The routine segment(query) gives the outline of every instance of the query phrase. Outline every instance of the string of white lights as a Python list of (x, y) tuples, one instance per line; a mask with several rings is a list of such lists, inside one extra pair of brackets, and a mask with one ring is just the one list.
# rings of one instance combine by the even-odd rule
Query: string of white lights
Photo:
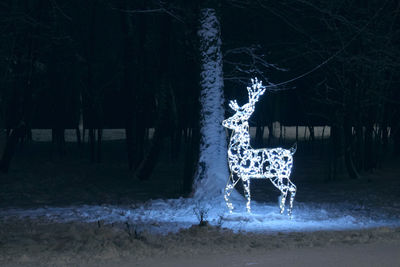
[(256, 102), (266, 89), (262, 84), (263, 83), (256, 78), (251, 80), (252, 85), (247, 87), (249, 99), (249, 102), (240, 107), (236, 100), (230, 101), (229, 105), (236, 113), (231, 117), (223, 121), (222, 125), (227, 128), (233, 130), (230, 140), (228, 151), (228, 161), (231, 174), (226, 184), (224, 198), (231, 214), (234, 207), (229, 198), (239, 180), (243, 182), (245, 196), (247, 200), (246, 207), (248, 212), (251, 212), (250, 178), (266, 179), (270, 179), (273, 185), (281, 191), (280, 212), (284, 212), (287, 195), (290, 193), (290, 201), (288, 211), (289, 216), (292, 212), (294, 198), (296, 193), (296, 186), (291, 182), (290, 177), (291, 171), (293, 164), (293, 155), (296, 151), (296, 145), (289, 149), (275, 148), (253, 149), (250, 145), (250, 137), (248, 120), (254, 111)]

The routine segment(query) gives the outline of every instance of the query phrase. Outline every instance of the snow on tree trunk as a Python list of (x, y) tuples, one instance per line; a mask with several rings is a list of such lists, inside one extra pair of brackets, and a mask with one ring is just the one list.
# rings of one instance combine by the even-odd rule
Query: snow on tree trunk
[(215, 9), (209, 8), (201, 9), (200, 24), (200, 28), (198, 34), (200, 41), (201, 69), (201, 93), (200, 97), (201, 109), (201, 131), (200, 153), (198, 167), (194, 182), (194, 197), (197, 199), (207, 199), (222, 196), (229, 173), (227, 163), (227, 149), (225, 129), (220, 125), (224, 118), (223, 71), (220, 26)]

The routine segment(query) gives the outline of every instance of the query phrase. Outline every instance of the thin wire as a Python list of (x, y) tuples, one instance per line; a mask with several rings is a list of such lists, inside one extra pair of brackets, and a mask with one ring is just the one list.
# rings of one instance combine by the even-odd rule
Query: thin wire
[(342, 52), (360, 35), (383, 9), (389, 1), (387, 0), (377, 12), (371, 18), (358, 33), (351, 38), (344, 46), (330, 57), (315, 67), (308, 71), (296, 77), (281, 83), (270, 85), (264, 86), (267, 88), (275, 88), (292, 82), (302, 78), (312, 73), (326, 64)]

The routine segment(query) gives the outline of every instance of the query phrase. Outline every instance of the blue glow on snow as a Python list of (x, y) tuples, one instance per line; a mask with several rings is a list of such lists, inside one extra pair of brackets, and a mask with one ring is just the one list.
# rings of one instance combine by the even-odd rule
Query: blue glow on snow
[(199, 223), (194, 211), (195, 207), (208, 212), (205, 219), (212, 225), (230, 229), (236, 232), (242, 231), (251, 232), (286, 232), (332, 230), (361, 229), (386, 226), (393, 227), (400, 226), (400, 212), (391, 213), (361, 208), (347, 202), (331, 204), (298, 203), (298, 207), (293, 213), (292, 219), (281, 215), (275, 203), (260, 203), (254, 202), (251, 215), (247, 213), (245, 207), (239, 208), (230, 215), (222, 201), (210, 201), (204, 206), (192, 199), (173, 199), (171, 200), (153, 200), (137, 207), (104, 205), (100, 206), (75, 206), (59, 208), (55, 207), (48, 207), (36, 209), (0, 209), (0, 220), (28, 218), (54, 222), (69, 222), (73, 221), (86, 222), (93, 222), (102, 221), (106, 223), (128, 222), (140, 229), (155, 233), (164, 233), (175, 232)]

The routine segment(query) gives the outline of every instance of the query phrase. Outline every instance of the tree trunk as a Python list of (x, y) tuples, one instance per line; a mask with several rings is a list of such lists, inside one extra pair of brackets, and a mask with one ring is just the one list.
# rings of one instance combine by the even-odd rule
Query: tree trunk
[(133, 162), (133, 167), (134, 169), (138, 167), (138, 165), (143, 158), (144, 154), (144, 150), (145, 134), (146, 130), (145, 127), (144, 114), (140, 114), (140, 116), (136, 116), (135, 120), (134, 147), (135, 154), (132, 164)]
[(340, 129), (336, 126), (332, 125), (331, 127), (330, 142), (331, 147), (330, 152), (329, 162), (329, 166), (328, 181), (332, 181), (336, 179), (337, 178), (338, 166), (338, 158), (340, 157), (341, 151), (341, 140), (339, 130)]
[(373, 169), (375, 167), (373, 153), (374, 153), (373, 148), (373, 123), (372, 121), (368, 121), (366, 125), (365, 135), (364, 140), (364, 166), (365, 170), (369, 171)]
[(97, 156), (96, 159), (97, 163), (100, 163), (102, 159), (102, 149), (101, 151), (102, 139), (103, 130), (102, 128), (98, 128), (97, 131), (97, 154), (96, 152)]
[(80, 132), (79, 126), (75, 128), (76, 138), (78, 146), (81, 147), (82, 141), (81, 134), (81, 130)]
[(360, 121), (358, 119), (355, 129), (355, 136), (356, 140), (355, 141), (356, 153), (355, 158), (356, 156), (356, 169), (359, 171), (363, 171), (365, 168), (364, 163), (364, 159), (363, 155), (365, 154), (364, 149), (363, 130), (363, 128)]
[(392, 126), (392, 131), (391, 135), (393, 139), (394, 144), (393, 145), (393, 149), (394, 149), (393, 153), (395, 156), (399, 156), (400, 154), (400, 126), (398, 123), (397, 126), (395, 125)]
[(205, 198), (208, 200), (213, 197), (220, 196), (222, 193), (229, 175), (227, 164), (227, 148), (225, 131), (221, 125), (224, 116), (223, 71), (222, 66), (221, 37), (220, 24), (215, 9), (211, 8), (203, 8), (200, 12), (200, 27), (198, 34), (200, 41), (201, 73), (200, 77), (201, 91), (200, 102), (201, 106), (200, 111), (201, 116), (200, 143), (200, 153), (197, 172), (194, 183), (194, 196), (201, 199)]
[(195, 127), (192, 130), (192, 134), (188, 138), (188, 142), (185, 142), (185, 157), (183, 183), (183, 193), (186, 195), (190, 194), (192, 190), (193, 180), (195, 173), (196, 169), (196, 165), (198, 161), (199, 149), (200, 141), (199, 143), (200, 137), (199, 127)]
[[(134, 105), (131, 103), (134, 102), (134, 93), (135, 85), (130, 83), (130, 75), (132, 67), (133, 55), (132, 56), (133, 45), (132, 43), (130, 19), (129, 15), (121, 11), (121, 24), (123, 35), (123, 79), (122, 88), (124, 95), (124, 105), (125, 127), (125, 134), (128, 162), (129, 170), (133, 169), (135, 157), (134, 134)], [(127, 1), (123, 1), (121, 8), (123, 9), (127, 9)]]
[(135, 172), (134, 176), (141, 180), (145, 180), (149, 179), (158, 161), (161, 150), (163, 146), (163, 141), (168, 131), (168, 125), (170, 121), (168, 117), (169, 116), (168, 107), (168, 98), (166, 94), (161, 94), (159, 101), (159, 105), (158, 116), (153, 137), (150, 143), (150, 147), (139, 164)]
[(91, 162), (95, 162), (95, 132), (94, 128), (89, 128), (89, 142), (90, 152), (90, 156)]
[(344, 140), (344, 156), (345, 164), (348, 174), (351, 179), (357, 179), (358, 177), (359, 176), (353, 160), (353, 144), (352, 127), (348, 119), (345, 119), (343, 130)]
[[(143, 148), (145, 127), (143, 119), (144, 115), (142, 100), (139, 96), (144, 94), (138, 91), (144, 86), (144, 53), (144, 45), (146, 33), (146, 15), (140, 15), (132, 17), (127, 12), (121, 12), (121, 25), (123, 36), (123, 76), (122, 89), (124, 96), (124, 106), (125, 126), (126, 144), (129, 170), (135, 169), (143, 158), (144, 146)], [(124, 10), (129, 10), (128, 0), (122, 0), (119, 7)], [(134, 4), (139, 5), (139, 9), (145, 9), (147, 2), (142, 0)], [(138, 39), (138, 45), (135, 46), (135, 38)], [(135, 28), (139, 32), (133, 32)]]
[(128, 164), (129, 170), (133, 170), (134, 160), (134, 148), (133, 129), (132, 125), (126, 125), (125, 128), (125, 135), (127, 152), (128, 160)]
[[(159, 94), (156, 102), (159, 104), (157, 110), (157, 118), (153, 137), (150, 143), (149, 149), (139, 164), (135, 172), (135, 176), (141, 180), (149, 179), (158, 161), (161, 150), (163, 145), (163, 141), (165, 137), (171, 134), (172, 117), (173, 93), (169, 79), (171, 76), (171, 60), (170, 41), (172, 29), (172, 21), (171, 17), (167, 15), (163, 15), (161, 18), (161, 40), (159, 48), (160, 52), (159, 63), (159, 75), (161, 82), (158, 86), (159, 88)], [(144, 132), (144, 121), (140, 120), (137, 130), (140, 130), (140, 144), (143, 144)]]
[(315, 141), (315, 139), (314, 126), (308, 126), (309, 132), (310, 133), (309, 140), (313, 142)]
[(7, 173), (12, 159), (15, 151), (15, 149), (20, 138), (22, 138), (26, 133), (26, 127), (25, 123), (21, 122), (19, 126), (12, 130), (10, 135), (7, 140), (3, 154), (0, 163), (0, 171), (4, 173)]
[(59, 152), (60, 156), (64, 156), (66, 154), (65, 141), (65, 130), (64, 128), (60, 128), (59, 131), (59, 142), (58, 147), (59, 145)]

